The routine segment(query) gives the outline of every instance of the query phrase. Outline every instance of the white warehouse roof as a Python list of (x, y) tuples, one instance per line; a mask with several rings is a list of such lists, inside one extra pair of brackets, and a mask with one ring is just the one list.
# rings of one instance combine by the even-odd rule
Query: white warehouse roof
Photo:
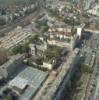
[(28, 80), (24, 79), (20, 77), (17, 77), (13, 79), (9, 84), (9, 86), (14, 87), (16, 87), (22, 90), (25, 88), (28, 83)]

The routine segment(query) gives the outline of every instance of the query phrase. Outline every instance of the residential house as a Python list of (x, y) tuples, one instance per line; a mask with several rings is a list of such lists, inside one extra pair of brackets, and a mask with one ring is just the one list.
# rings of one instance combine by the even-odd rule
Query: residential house
[(44, 56), (44, 52), (47, 48), (47, 43), (45, 41), (43, 44), (39, 45), (35, 44), (31, 44), (29, 45), (30, 49), (30, 51), (31, 55), (35, 56), (42, 57)]
[(61, 22), (61, 23), (54, 24), (53, 26), (49, 28), (48, 33), (46, 33), (48, 36), (48, 43), (52, 45), (62, 46), (63, 47), (67, 47), (71, 49), (75, 48), (76, 44), (80, 41), (82, 32), (82, 28), (80, 27), (75, 28), (75, 27), (65, 25), (65, 24)]

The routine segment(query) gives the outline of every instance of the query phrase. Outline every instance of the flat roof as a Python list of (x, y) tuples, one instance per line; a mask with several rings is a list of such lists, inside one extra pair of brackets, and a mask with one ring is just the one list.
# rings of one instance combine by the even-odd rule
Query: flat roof
[(84, 64), (89, 65), (90, 65), (90, 64), (92, 57), (92, 50), (90, 48), (86, 48), (85, 53), (85, 57)]
[(14, 87), (16, 87), (22, 90), (23, 89), (25, 88), (28, 83), (28, 80), (26, 80), (20, 77), (17, 77), (15, 78), (11, 81), (9, 82), (9, 86)]
[[(28, 66), (27, 65), (27, 69), (26, 67), (23, 71), (18, 74), (18, 76), (16, 76), (15, 81), (17, 81), (16, 83), (14, 81), (14, 84), (18, 84), (17, 85), (18, 87), (22, 87), (20, 86), (23, 84), (22, 88), (24, 88), (25, 85), (29, 85), (28, 86), (24, 92), (20, 95), (19, 100), (28, 100), (32, 98), (35, 94), (44, 80), (45, 80), (48, 74), (47, 72), (44, 72), (35, 68)], [(20, 81), (18, 81), (16, 80), (19, 79)], [(21, 83), (19, 82), (23, 82)]]
[(92, 57), (92, 53), (86, 53), (84, 64), (90, 65), (90, 64)]
[(10, 66), (8, 65), (10, 65), (16, 61), (23, 57), (23, 55), (19, 54), (12, 56), (9, 60), (2, 65), (0, 67), (2, 68), (6, 68)]
[(27, 66), (27, 68), (25, 68), (21, 73), (20, 72), (18, 76), (24, 79), (28, 80), (29, 85), (31, 85), (33, 87), (38, 87), (39, 84), (40, 86), (41, 81), (44, 80), (47, 74), (47, 72), (44, 72), (35, 68)]

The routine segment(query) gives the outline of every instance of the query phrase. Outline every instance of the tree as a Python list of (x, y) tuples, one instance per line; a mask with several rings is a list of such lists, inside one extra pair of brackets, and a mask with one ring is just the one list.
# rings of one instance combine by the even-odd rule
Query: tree
[(40, 35), (38, 34), (36, 35), (31, 38), (30, 38), (29, 42), (32, 43), (39, 45), (42, 43), (42, 39), (41, 41), (39, 38)]
[(37, 58), (36, 60), (36, 64), (41, 65), (43, 65), (43, 58)]
[(23, 53), (28, 53), (29, 51), (29, 43), (25, 43), (23, 44), (19, 44), (12, 49), (12, 53), (14, 54)]
[(43, 33), (47, 32), (49, 28), (47, 24), (43, 29), (42, 27), (41, 33)]
[(0, 49), (0, 65), (1, 65), (8, 60), (8, 55), (6, 50), (2, 49)]
[(22, 46), (20, 44), (16, 46), (12, 49), (12, 53), (15, 54), (22, 53)]
[(60, 54), (61, 48), (57, 46), (48, 46), (48, 49), (45, 51), (46, 59), (50, 59), (51, 60), (53, 58), (58, 58)]
[(22, 45), (22, 53), (28, 53), (29, 51), (29, 45), (30, 44), (26, 43)]
[(38, 21), (37, 19), (36, 24), (37, 28), (39, 28), (39, 30), (42, 26), (46, 26), (47, 24), (47, 20)]
[(70, 92), (72, 88), (71, 87), (71, 80), (69, 80), (67, 84), (67, 88), (69, 92)]
[(2, 18), (1, 20), (0, 18), (0, 25), (5, 25), (6, 24), (6, 20)]
[(10, 95), (8, 95), (7, 98), (7, 100), (13, 100), (12, 96)]
[(80, 70), (82, 74), (85, 73), (92, 73), (92, 68), (89, 66), (82, 64), (81, 63)]
[(66, 88), (66, 95), (65, 93), (66, 97), (65, 100), (70, 100), (70, 96), (72, 89), (71, 81), (70, 79), (67, 83)]

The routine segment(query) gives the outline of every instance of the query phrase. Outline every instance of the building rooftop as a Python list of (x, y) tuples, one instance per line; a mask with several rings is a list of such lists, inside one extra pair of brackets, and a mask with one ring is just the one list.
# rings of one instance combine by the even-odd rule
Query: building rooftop
[(1, 66), (0, 67), (2, 68), (6, 68), (10, 66), (8, 65), (10, 65), (16, 61), (16, 60), (20, 59), (23, 55), (18, 54), (13, 56), (8, 60), (8, 61)]
[(85, 52), (85, 56), (84, 63), (86, 65), (90, 65), (90, 64), (92, 57), (92, 50), (90, 48), (86, 48)]
[[(26, 66), (28, 67), (26, 68), (20, 73), (18, 74), (20, 75), (16, 76), (16, 78), (12, 80), (13, 81), (9, 83), (9, 87), (11, 87), (15, 86), (21, 88), (22, 90), (23, 88), (23, 92), (19, 98), (19, 100), (30, 100), (35, 94), (44, 80), (45, 80), (48, 74), (47, 72), (44, 72), (34, 68)], [(24, 86), (29, 86), (27, 88)], [(27, 89), (24, 90), (25, 87)], [(12, 89), (14, 89), (13, 87)]]
[(18, 44), (23, 41), (24, 41), (33, 34), (30, 34), (33, 32), (32, 28), (33, 27), (29, 25), (27, 26), (26, 27), (22, 29), (16, 28), (10, 32), (5, 36), (1, 38), (0, 39), (0, 43), (1, 41), (0, 47), (2, 47), (8, 49)]
[(13, 87), (13, 86), (18, 88), (22, 90), (23, 89), (24, 89), (28, 82), (28, 80), (26, 80), (20, 77), (17, 77), (15, 78), (11, 81), (10, 81), (9, 85)]
[(43, 43), (39, 45), (35, 44), (31, 44), (29, 45), (32, 50), (35, 50), (35, 45), (38, 50), (45, 51), (47, 48), (47, 44), (45, 43)]
[(1, 81), (3, 78), (7, 78), (11, 76), (12, 76), (13, 72), (15, 75), (16, 71), (15, 73), (16, 67), (18, 71), (18, 68), (20, 71), (21, 69), (22, 68), (19, 69), (17, 66), (22, 63), (23, 59), (23, 55), (19, 54), (17, 55), (11, 56), (9, 60), (2, 65), (0, 67), (0, 77)]
[(84, 63), (84, 64), (89, 65), (90, 65), (91, 60), (92, 56), (92, 53), (86, 53), (86, 54), (85, 58), (86, 56)]

